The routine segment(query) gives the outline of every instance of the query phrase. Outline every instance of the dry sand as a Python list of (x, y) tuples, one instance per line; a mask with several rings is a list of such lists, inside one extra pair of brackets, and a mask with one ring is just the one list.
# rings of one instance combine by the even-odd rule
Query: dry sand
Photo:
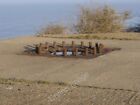
[[(79, 88), (74, 89), (74, 92), (68, 94), (67, 99), (69, 96), (70, 103), (68, 99), (67, 101), (63, 100), (59, 105), (86, 105), (84, 104), (91, 105), (129, 105), (128, 100), (133, 102), (133, 98), (136, 97), (136, 101), (134, 101), (132, 105), (140, 105), (140, 96), (138, 95), (140, 90), (140, 41), (136, 41), (130, 40), (132, 41), (107, 40), (89, 40), (94, 42), (100, 42), (110, 47), (119, 47), (123, 50), (113, 52), (99, 57), (94, 59), (73, 59), (40, 57), (39, 56), (33, 57), (34, 56), (21, 55), (21, 52), (24, 51), (24, 46), (30, 44), (34, 44), (48, 41), (50, 42), (55, 41), (60, 42), (63, 40), (67, 41), (69, 44), (73, 39), (62, 39), (34, 37), (21, 37), (23, 38), (18, 38), (0, 41), (0, 78), (13, 78), (29, 80), (43, 80), (51, 82), (64, 82), (70, 84), (76, 81), (77, 84), (81, 86), (92, 86), (100, 88), (99, 91), (94, 88), (93, 90), (88, 88), (87, 89)], [(13, 90), (12, 93), (8, 92), (5, 93), (2, 87), (6, 87), (8, 85), (0, 85), (0, 94), (5, 94), (6, 97), (9, 97), (13, 95)], [(22, 105), (42, 105), (34, 102), (29, 104), (25, 103)], [(45, 88), (45, 90), (40, 88), (42, 95), (43, 93), (49, 91)], [(22, 94), (30, 95), (30, 89)], [(3, 104), (0, 103), (0, 105), (13, 105), (9, 103), (5, 104), (3, 100)], [(88, 97), (93, 95), (98, 97), (94, 99)], [(80, 79), (84, 77), (84, 73), (87, 77), (83, 80)], [(32, 88), (36, 92), (37, 88), (36, 90), (36, 85)], [(102, 97), (109, 97), (104, 101)], [(0, 101), (4, 99), (1, 95)], [(102, 89), (109, 89), (103, 92)], [(81, 40), (76, 40), (79, 44)], [(8, 98), (11, 103), (14, 98), (10, 100), (9, 98)], [(19, 105), (17, 101), (14, 105)], [(88, 40), (82, 40), (86, 42), (90, 41)], [(123, 91), (114, 91), (118, 89)], [(15, 92), (14, 96), (19, 93)], [(15, 85), (16, 89), (19, 85)], [(137, 94), (132, 92), (137, 91)], [(58, 105), (56, 103), (51, 105)], [(60, 88), (57, 85), (56, 88)], [(79, 96), (78, 93), (82, 93)], [(53, 89), (53, 94), (55, 91)], [(112, 99), (113, 101), (108, 101)], [(74, 99), (77, 98), (77, 101)], [(34, 94), (40, 94), (36, 93)], [(96, 93), (98, 94), (93, 94)], [(87, 96), (87, 101), (86, 99)]]

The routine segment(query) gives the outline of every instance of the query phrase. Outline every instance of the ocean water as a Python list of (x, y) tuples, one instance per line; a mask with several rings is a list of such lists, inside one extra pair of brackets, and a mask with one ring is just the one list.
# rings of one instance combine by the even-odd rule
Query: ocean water
[[(60, 3), (58, 4), (37, 4), (19, 5), (0, 5), (0, 39), (6, 38), (10, 38), (18, 36), (27, 35), (32, 35), (39, 31), (40, 29), (41, 28), (48, 24), (55, 24), (53, 23), (63, 24), (69, 26), (71, 26), (76, 20), (78, 9), (79, 4), (64, 4)], [(113, 6), (114, 7), (120, 11), (124, 10), (128, 10), (132, 12), (132, 19), (127, 22), (130, 24), (130, 25), (138, 22), (139, 20), (140, 22), (140, 13), (138, 8), (139, 6), (139, 4), (129, 4), (125, 3), (127, 4), (112, 4)]]
[(40, 29), (48, 24), (55, 24), (55, 23), (59, 24), (70, 25), (76, 17), (75, 15), (77, 10), (75, 5), (70, 4), (64, 5), (66, 4), (37, 4), (31, 5), (14, 5), (4, 6), (0, 6), (0, 38), (9, 38), (17, 36), (27, 35), (31, 35), (34, 34), (40, 30)]

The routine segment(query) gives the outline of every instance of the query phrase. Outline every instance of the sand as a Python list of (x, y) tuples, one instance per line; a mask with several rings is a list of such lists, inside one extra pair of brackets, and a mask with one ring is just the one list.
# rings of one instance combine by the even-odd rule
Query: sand
[[(126, 91), (129, 90), (133, 92), (134, 91), (140, 92), (140, 41), (136, 41), (130, 40), (132, 41), (114, 40), (83, 40), (81, 39), (77, 40), (75, 39), (79, 44), (81, 40), (86, 42), (91, 41), (96, 42), (100, 42), (104, 44), (109, 47), (118, 47), (122, 48), (122, 50), (109, 53), (109, 54), (101, 56), (97, 58), (93, 59), (73, 59), (42, 57), (38, 56), (34, 57), (34, 56), (21, 55), (21, 54), (24, 50), (24, 46), (28, 45), (29, 44), (35, 44), (37, 43), (49, 41), (50, 42), (55, 41), (60, 42), (63, 40), (67, 41), (67, 43), (71, 43), (72, 39), (59, 39), (51, 38), (31, 37), (20, 37), (22, 38), (18, 38), (0, 41), (0, 78), (12, 78), (30, 80), (43, 80), (51, 82), (63, 82), (68, 84), (72, 84), (75, 83), (81, 86), (92, 86), (105, 89), (109, 89), (110, 92), (112, 88), (113, 89), (118, 89)], [(88, 96), (87, 90), (91, 94), (94, 95), (95, 90), (91, 90), (92, 94), (88, 89), (84, 91), (86, 92), (80, 93), (83, 94), (87, 93), (84, 97)], [(101, 103), (98, 102), (92, 105), (111, 105), (112, 105), (110, 101), (110, 104), (103, 104), (104, 101), (100, 101), (103, 102)], [(129, 93), (121, 97), (127, 98), (130, 98), (133, 96), (130, 91), (131, 96), (129, 97)], [(113, 104), (116, 105), (127, 105), (129, 104), (124, 104), (120, 100), (121, 104), (119, 103)], [(69, 103), (69, 105), (76, 105), (76, 103)], [(140, 100), (137, 100), (137, 104), (135, 105), (139, 105)], [(109, 97), (110, 97), (115, 93), (111, 92)], [(71, 95), (69, 96), (78, 97), (75, 95)], [(81, 105), (80, 102), (80, 98), (78, 104)], [(87, 105), (91, 105), (93, 104), (88, 103)], [(103, 92), (103, 94), (109, 94), (104, 92)], [(62, 105), (64, 101), (60, 104)], [(2, 105), (6, 105), (7, 104), (2, 104)], [(73, 94), (76, 93), (75, 91)], [(78, 91), (81, 92), (81, 90)], [(122, 98), (118, 99), (119, 100)]]

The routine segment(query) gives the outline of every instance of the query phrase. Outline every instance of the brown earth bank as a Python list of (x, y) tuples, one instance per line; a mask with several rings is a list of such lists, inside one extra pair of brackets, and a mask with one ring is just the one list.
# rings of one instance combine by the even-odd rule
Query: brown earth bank
[[(46, 81), (60, 84), (46, 84), (15, 82), (14, 84), (10, 84), (0, 83), (0, 105), (61, 105), (120, 105), (140, 105), (140, 98), (139, 94), (140, 88), (140, 42), (139, 40), (105, 40), (85, 39), (70, 39), (34, 37), (22, 37), (18, 38), (0, 41), (0, 78), (12, 78), (28, 80), (33, 81)], [(108, 47), (114, 47), (121, 48), (121, 50), (112, 52), (106, 55), (104, 55), (94, 59), (72, 59), (43, 57), (38, 56), (34, 57), (34, 56), (21, 55), (24, 50), (24, 46), (46, 42), (46, 41), (51, 42), (55, 41), (58, 42), (62, 42), (63, 39), (69, 44), (73, 40), (77, 43), (79, 43), (82, 41), (89, 42), (89, 41), (102, 43)], [(75, 84), (79, 86), (69, 86), (71, 84)], [(61, 84), (70, 84), (67, 86)]]

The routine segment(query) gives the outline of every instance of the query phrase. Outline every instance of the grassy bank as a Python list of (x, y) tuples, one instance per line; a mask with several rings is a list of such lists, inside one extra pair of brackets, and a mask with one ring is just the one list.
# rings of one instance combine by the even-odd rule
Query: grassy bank
[(52, 34), (45, 35), (41, 35), (37, 37), (42, 37), (57, 38), (63, 38), (78, 39), (92, 39), (107, 40), (105, 39), (110, 40), (140, 40), (140, 33), (98, 33), (96, 34), (73, 34), (69, 35), (71, 34), (65, 35), (67, 34), (63, 35), (50, 35)]

